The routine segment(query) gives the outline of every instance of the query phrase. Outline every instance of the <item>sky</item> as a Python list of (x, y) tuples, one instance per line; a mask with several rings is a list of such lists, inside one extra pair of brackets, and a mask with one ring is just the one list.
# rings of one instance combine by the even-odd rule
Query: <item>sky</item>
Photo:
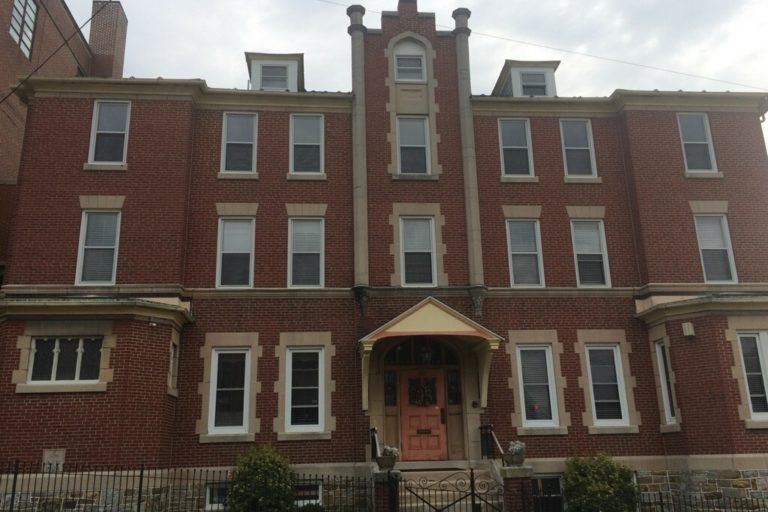
[[(438, 28), (453, 29), (452, 10), (460, 6), (472, 10), (470, 46), (473, 94), (489, 94), (505, 60), (562, 60), (555, 77), (559, 96), (609, 96), (615, 89), (739, 91), (768, 92), (768, 0), (548, 0), (533, 2), (502, 0), (419, 0), (419, 11), (435, 12)], [(305, 53), (305, 82), (308, 90), (349, 91), (351, 87), (348, 22), (343, 0), (121, 0), (129, 20), (125, 77), (204, 78), (210, 86), (246, 88), (248, 79), (244, 51)], [(520, 41), (602, 56), (750, 85), (755, 89), (606, 61), (520, 43)], [(369, 28), (379, 28), (381, 10), (396, 10), (397, 0), (356, 0), (368, 9), (364, 22)], [(92, 0), (66, 0), (79, 24), (90, 18)], [(768, 140), (768, 121), (762, 127)]]

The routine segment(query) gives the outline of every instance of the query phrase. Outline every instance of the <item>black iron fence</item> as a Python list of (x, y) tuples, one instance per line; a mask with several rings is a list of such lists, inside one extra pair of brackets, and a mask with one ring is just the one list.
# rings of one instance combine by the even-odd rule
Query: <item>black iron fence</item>
[(395, 493), (398, 507), (393, 510), (413, 512), (502, 512), (504, 508), (504, 500), (503, 487), (488, 475), (478, 474), (472, 469), (465, 471), (447, 472), (439, 475), (439, 479), (423, 477), (409, 478), (406, 472), (391, 488)]
[[(0, 468), (0, 512), (163, 512), (228, 511), (227, 499), (233, 476), (233, 470), (216, 468), (200, 469), (175, 468), (161, 469), (113, 469), (82, 467), (30, 467), (15, 463)], [(294, 510), (338, 512), (373, 511), (373, 484), (370, 478), (338, 476), (293, 474), (291, 490)], [(271, 487), (285, 486), (284, 482), (271, 481), (267, 478), (257, 484), (259, 488), (268, 492)], [(272, 512), (272, 506), (260, 509), (258, 505), (251, 509), (255, 512)]]

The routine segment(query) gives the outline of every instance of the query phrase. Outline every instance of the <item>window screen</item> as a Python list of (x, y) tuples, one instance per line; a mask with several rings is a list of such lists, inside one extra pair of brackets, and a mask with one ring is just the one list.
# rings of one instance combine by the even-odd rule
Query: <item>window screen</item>
[(532, 174), (530, 158), (530, 152), (528, 132), (528, 121), (523, 119), (512, 120), (512, 119), (499, 121), (500, 136), (502, 148), (503, 170), (504, 174), (510, 176), (527, 176)]
[(616, 364), (616, 348), (590, 348), (588, 352), (593, 398), (595, 409), (594, 413), (597, 420), (622, 420), (623, 416), (618, 371)]
[(322, 286), (323, 266), (323, 219), (290, 219), (291, 231), (291, 286)]
[(565, 171), (567, 175), (580, 176), (591, 176), (595, 174), (592, 152), (592, 147), (591, 128), (589, 122), (585, 120), (561, 120), (561, 126), (564, 152), (565, 156)]
[(400, 163), (400, 172), (404, 174), (425, 174), (429, 173), (428, 152), (427, 118), (409, 118), (398, 118), (398, 128)]
[(432, 220), (424, 218), (404, 218), (401, 225), (402, 233), (404, 268), (404, 283), (408, 285), (432, 285), (434, 281), (433, 256), (432, 251), (433, 243)]
[(734, 281), (734, 274), (731, 262), (730, 246), (728, 238), (726, 217), (722, 216), (696, 216), (695, 221), (705, 277), (706, 281)]
[(81, 257), (81, 267), (79, 279), (79, 283), (97, 283), (111, 284), (115, 281), (115, 268), (120, 215), (118, 212), (84, 212), (85, 231), (82, 242)]

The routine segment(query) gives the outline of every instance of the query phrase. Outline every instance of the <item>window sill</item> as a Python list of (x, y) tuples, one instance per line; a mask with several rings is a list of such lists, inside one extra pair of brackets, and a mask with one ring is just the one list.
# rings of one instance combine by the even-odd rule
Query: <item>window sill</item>
[(167, 391), (167, 395), (177, 398), (178, 398), (178, 389), (171, 388), (169, 387)]
[(568, 434), (568, 427), (517, 427), (517, 436), (543, 436), (564, 435)]
[(749, 419), (751, 420), (745, 420), (745, 425), (746, 429), (750, 430), (757, 429), (768, 429), (768, 420), (755, 420)]
[(202, 444), (225, 443), (236, 443), (255, 442), (255, 434), (244, 433), (242, 434), (203, 434), (199, 435), (199, 442)]
[(392, 179), (400, 181), (438, 181), (439, 177), (437, 175), (425, 174), (393, 174)]
[(326, 181), (328, 176), (324, 173), (288, 173), (286, 177), (288, 181)]
[(681, 431), (681, 427), (679, 423), (675, 423), (673, 424), (666, 424), (660, 425), (660, 430), (659, 428), (660, 433), (664, 434), (665, 433), (672, 433), (679, 432)]
[(23, 394), (35, 394), (58, 393), (102, 393), (107, 391), (107, 382), (100, 382), (89, 384), (38, 384), (20, 383), (16, 385), (16, 393)]
[(564, 176), (564, 183), (576, 183), (593, 184), (597, 184), (602, 183), (602, 177), (590, 176), (581, 177), (571, 176)]
[(220, 171), (217, 177), (218, 179), (229, 180), (258, 180), (259, 176), (257, 172), (246, 172), (224, 171)]
[(639, 434), (639, 427), (636, 425), (632, 425), (630, 426), (588, 426), (588, 433), (591, 435), (605, 435), (628, 434)]
[(331, 440), (331, 432), (279, 432), (277, 435), (277, 441), (306, 441)]
[(501, 182), (508, 183), (539, 183), (539, 176), (511, 176), (503, 175), (501, 178)]
[(89, 171), (116, 171), (123, 172), (128, 171), (128, 167), (127, 163), (118, 164), (100, 163), (85, 163), (82, 170)]
[(712, 171), (685, 171), (685, 178), (698, 179), (722, 179), (724, 176), (722, 172)]

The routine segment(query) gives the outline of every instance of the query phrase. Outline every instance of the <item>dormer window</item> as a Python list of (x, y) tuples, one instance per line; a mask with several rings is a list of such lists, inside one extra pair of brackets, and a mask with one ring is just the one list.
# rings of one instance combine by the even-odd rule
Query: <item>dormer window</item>
[(284, 65), (261, 65), (261, 90), (288, 90), (288, 66)]
[(399, 43), (395, 48), (395, 76), (397, 82), (426, 82), (426, 55), (425, 48), (420, 44), (411, 40), (406, 40)]
[(523, 96), (547, 96), (547, 85), (546, 74), (543, 72), (521, 72), (521, 83)]

